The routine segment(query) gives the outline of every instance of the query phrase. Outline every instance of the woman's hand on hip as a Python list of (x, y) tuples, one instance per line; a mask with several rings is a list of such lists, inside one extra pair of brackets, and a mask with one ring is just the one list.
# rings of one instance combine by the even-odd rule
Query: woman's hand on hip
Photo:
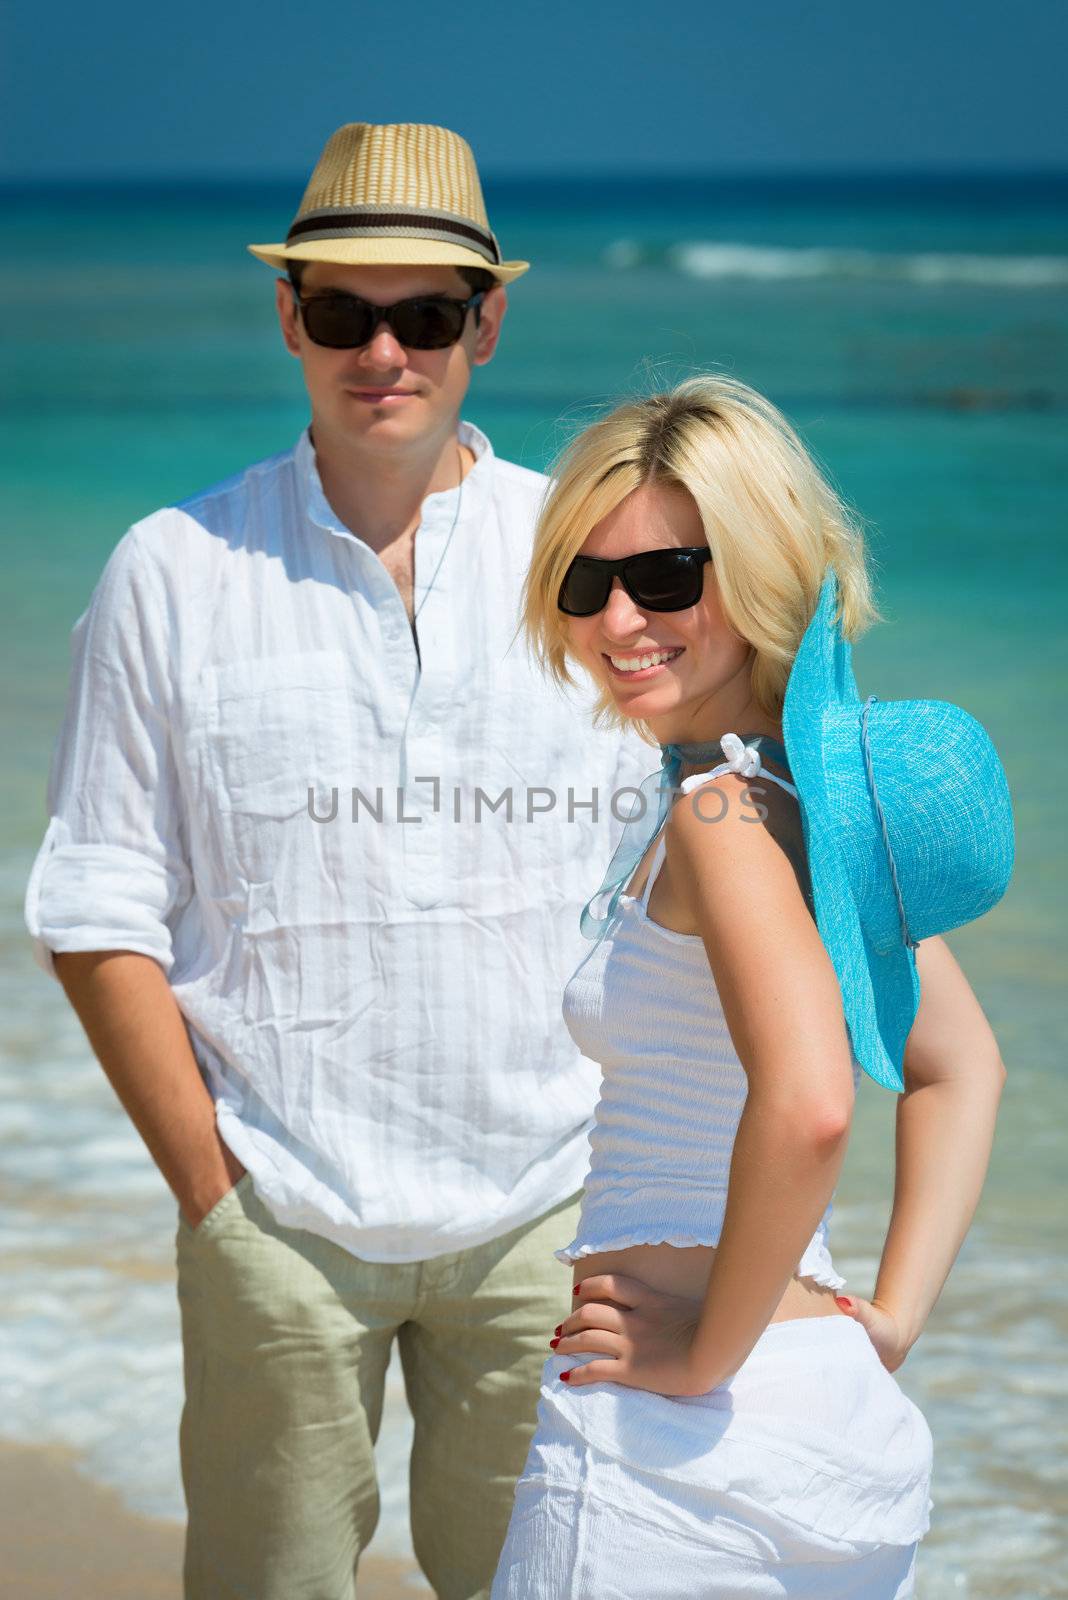
[(673, 1396), (697, 1395), (713, 1387), (692, 1369), (691, 1351), (701, 1308), (701, 1301), (659, 1292), (636, 1279), (613, 1273), (587, 1277), (575, 1290), (575, 1308), (559, 1327), (549, 1344), (559, 1356), (592, 1355), (598, 1358), (578, 1365), (561, 1375), (570, 1388), (605, 1381)]
[(842, 1311), (864, 1327), (884, 1367), (893, 1374), (902, 1364), (911, 1347), (904, 1334), (900, 1321), (891, 1308), (876, 1300), (868, 1300), (855, 1295), (849, 1296), (835, 1295), (836, 1302)]

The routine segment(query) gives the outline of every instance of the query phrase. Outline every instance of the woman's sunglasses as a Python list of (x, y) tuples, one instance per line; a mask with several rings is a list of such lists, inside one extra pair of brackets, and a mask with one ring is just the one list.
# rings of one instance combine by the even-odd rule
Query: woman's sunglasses
[(614, 577), (618, 575), (631, 599), (643, 609), (661, 612), (679, 611), (697, 604), (702, 594), (704, 564), (712, 559), (708, 546), (651, 550), (614, 561), (576, 555), (565, 575), (558, 599), (559, 610), (570, 616), (590, 616), (602, 610), (607, 604)]
[(325, 292), (303, 300), (294, 286), (294, 298), (300, 309), (307, 335), (315, 344), (336, 349), (358, 348), (369, 343), (380, 323), (386, 322), (400, 344), (407, 348), (423, 350), (446, 348), (456, 343), (462, 334), (468, 310), (479, 306), (486, 291), (477, 292), (465, 300), (439, 295), (414, 297), (386, 306), (374, 304), (342, 291)]

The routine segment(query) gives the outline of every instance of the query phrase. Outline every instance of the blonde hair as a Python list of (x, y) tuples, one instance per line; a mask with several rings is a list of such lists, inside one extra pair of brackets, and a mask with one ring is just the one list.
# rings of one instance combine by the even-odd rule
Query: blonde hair
[[(525, 583), (522, 622), (537, 658), (558, 682), (571, 683), (567, 619), (556, 604), (566, 570), (594, 527), (640, 486), (654, 484), (686, 488), (696, 504), (710, 550), (724, 616), (732, 629), (753, 647), (752, 691), (763, 712), (778, 718), (794, 656), (813, 613), (827, 568), (837, 573), (842, 630), (851, 641), (876, 619), (862, 529), (818, 468), (793, 428), (769, 401), (737, 379), (704, 373), (669, 389), (624, 403), (586, 428), (560, 453), (538, 518), (532, 560)], [(596, 721), (624, 724), (606, 688), (600, 695)]]

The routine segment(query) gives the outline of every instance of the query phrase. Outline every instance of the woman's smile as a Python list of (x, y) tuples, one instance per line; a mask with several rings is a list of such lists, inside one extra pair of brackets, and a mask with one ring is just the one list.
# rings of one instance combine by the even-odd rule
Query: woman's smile
[(684, 653), (683, 646), (668, 649), (627, 653), (603, 653), (603, 658), (608, 664), (611, 675), (615, 678), (630, 681), (645, 681), (657, 675)]

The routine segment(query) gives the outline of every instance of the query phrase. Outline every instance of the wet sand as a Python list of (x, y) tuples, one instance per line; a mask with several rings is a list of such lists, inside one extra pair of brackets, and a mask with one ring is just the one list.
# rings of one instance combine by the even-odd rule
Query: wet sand
[[(57, 1447), (29, 1447), (0, 1441), (0, 1570), (4, 1594), (23, 1600), (159, 1600), (181, 1600), (182, 1529), (179, 1524), (142, 1517), (128, 1510), (115, 1491), (99, 1486), (78, 1472), (74, 1453)], [(411, 1600), (430, 1591), (415, 1586), (410, 1565), (368, 1554), (360, 1563), (358, 1586), (359, 1600)]]

